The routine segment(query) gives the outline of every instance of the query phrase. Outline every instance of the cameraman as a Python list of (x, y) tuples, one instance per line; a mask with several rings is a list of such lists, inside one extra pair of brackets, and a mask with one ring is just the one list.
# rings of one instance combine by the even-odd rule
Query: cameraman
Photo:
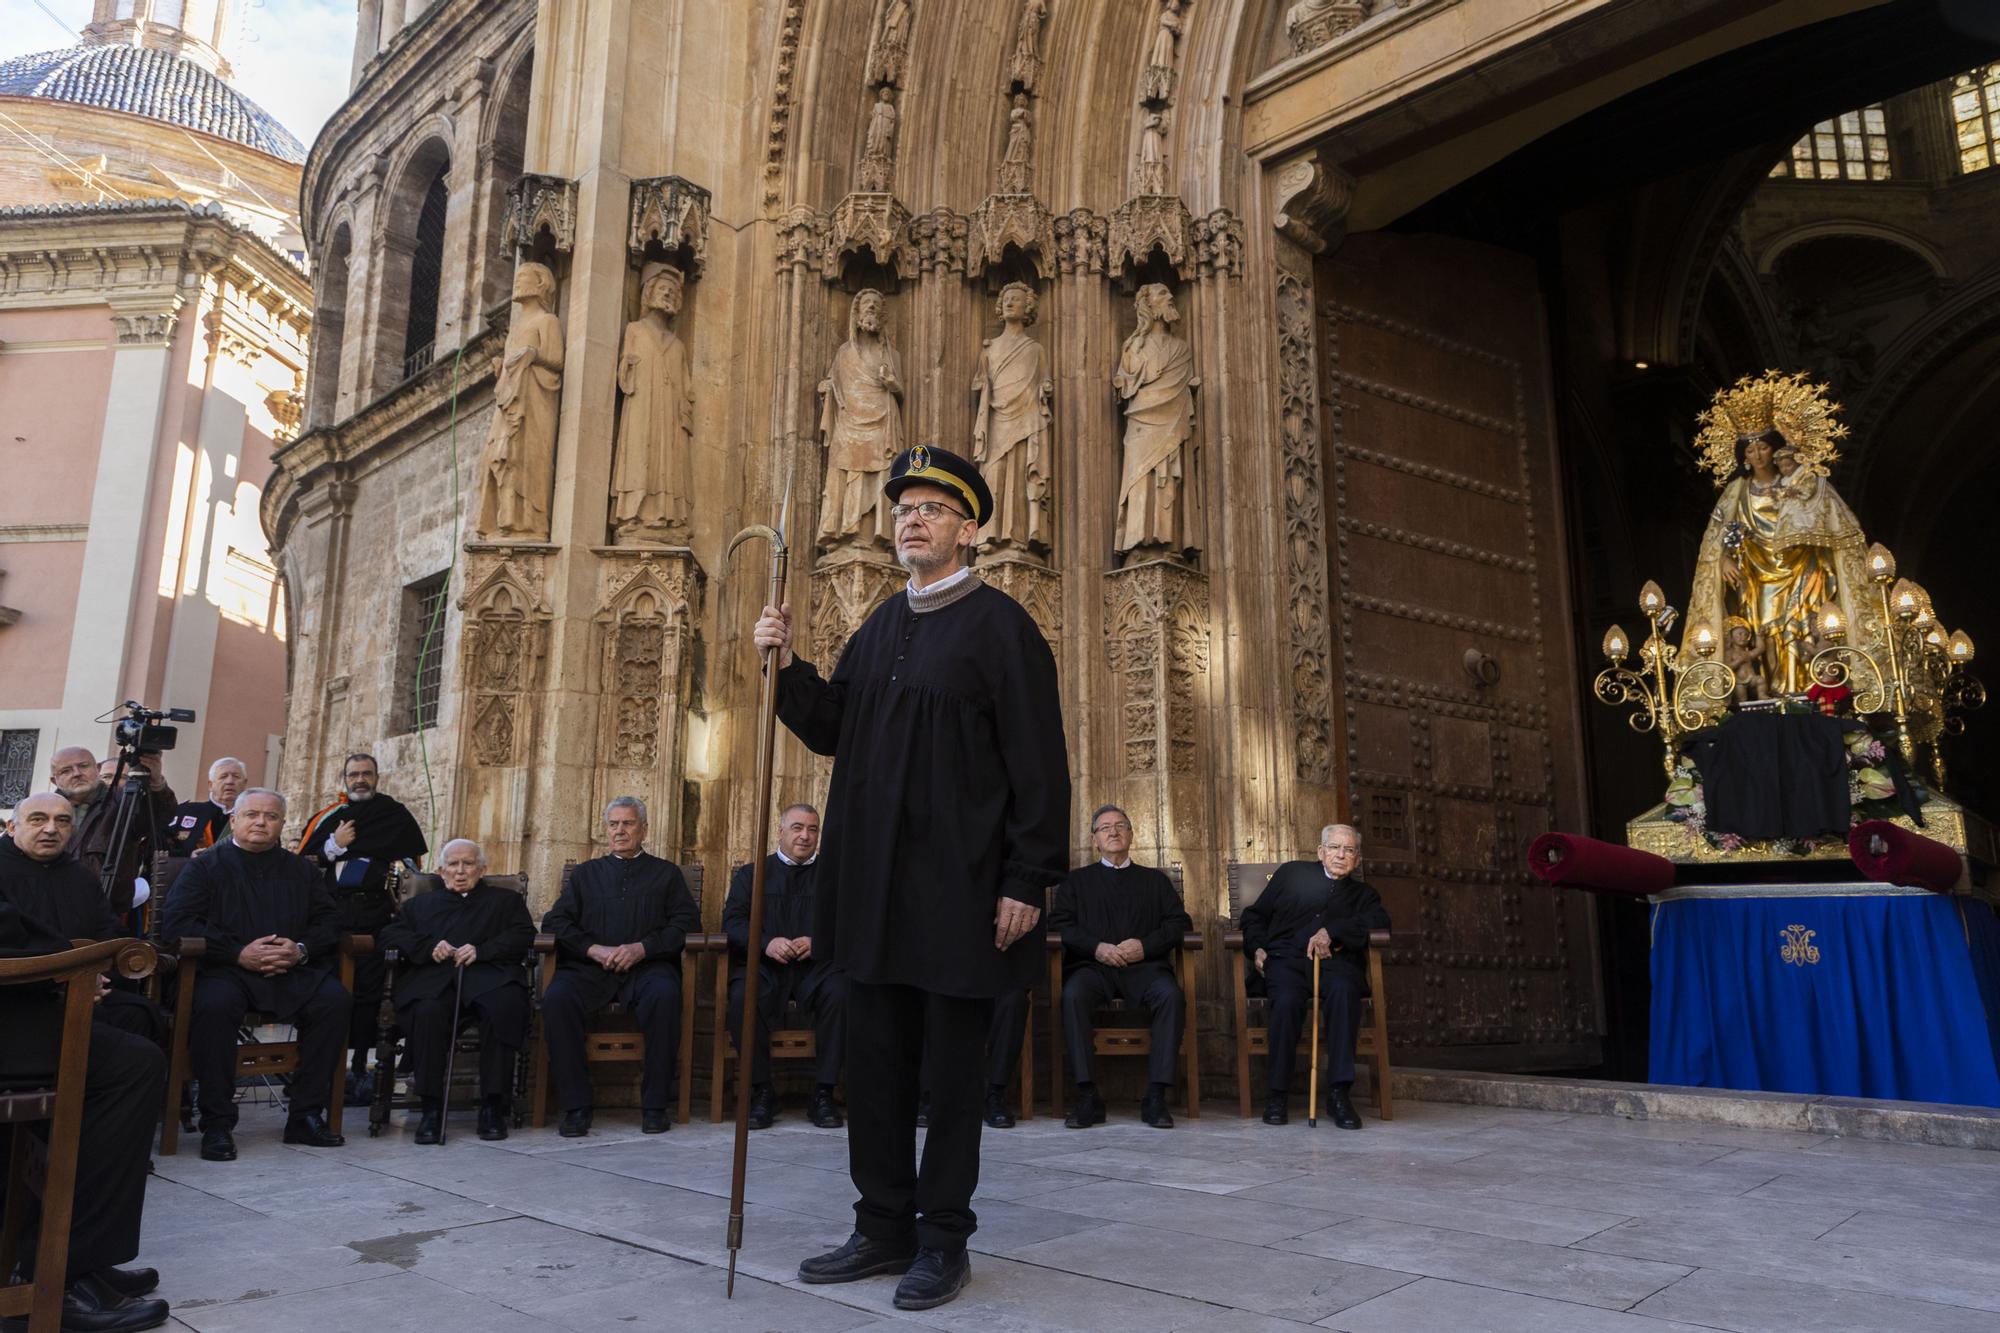
[[(117, 814), (119, 792), (100, 778), (97, 760), (86, 747), (67, 747), (54, 753), (51, 769), (51, 783), (73, 806), (77, 823), (68, 848), (96, 875), (102, 875)], [(146, 776), (145, 806), (136, 813), (112, 886), (110, 907), (121, 916), (133, 907), (134, 880), (149, 863), (161, 830), (168, 827), (177, 807), (176, 797), (161, 775), (159, 753), (139, 753), (138, 761)]]

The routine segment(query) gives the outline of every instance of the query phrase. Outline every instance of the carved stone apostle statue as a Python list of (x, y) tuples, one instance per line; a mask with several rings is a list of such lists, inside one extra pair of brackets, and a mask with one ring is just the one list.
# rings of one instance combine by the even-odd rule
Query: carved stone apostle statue
[(495, 410), (483, 461), (478, 531), (489, 539), (546, 541), (550, 535), (549, 518), (559, 395), (564, 361), (564, 337), (560, 320), (552, 310), (556, 283), (549, 267), (529, 261), (518, 266), (512, 298), (519, 308), (510, 325), (495, 383)]
[(849, 540), (888, 547), (893, 541), (893, 524), (881, 493), (885, 473), (904, 445), (899, 356), (882, 336), (883, 295), (873, 288), (857, 292), (850, 308), (849, 338), (837, 350), (825, 378), (818, 386), (822, 399), (821, 431), (826, 444), (826, 473), (818, 535), (822, 550)]
[(1033, 91), (1041, 69), (1039, 46), (1040, 29), (1048, 10), (1048, 0), (1025, 0), (1021, 16), (1017, 24), (1014, 50), (1009, 69), (1011, 79), (1026, 91)]
[(1193, 388), (1197, 386), (1190, 345), (1171, 331), (1180, 318), (1169, 289), (1158, 283), (1142, 286), (1136, 296), (1137, 327), (1124, 343), (1112, 384), (1125, 405), (1126, 422), (1115, 548), (1121, 555), (1136, 552), (1159, 554), (1186, 553), (1200, 548), (1194, 518), (1196, 501), (1189, 488), (1193, 418)]
[(678, 267), (658, 262), (644, 266), (641, 285), (641, 316), (624, 328), (616, 378), (623, 405), (618, 427), (611, 482), (611, 522), (617, 544), (667, 541), (685, 537), (687, 530), (693, 397), (687, 349), (670, 324), (681, 308), (684, 278)]
[(1024, 94), (1015, 94), (1009, 114), (1009, 128), (999, 176), (1002, 193), (1028, 194), (1032, 169), (1033, 136), (1029, 98)]
[(1161, 112), (1147, 112), (1143, 123), (1136, 193), (1143, 195), (1162, 195), (1166, 193), (1165, 118)]
[(972, 455), (994, 496), (994, 515), (982, 528), (982, 538), (990, 548), (1014, 547), (1046, 553), (1051, 545), (1050, 494), (1050, 398), (1052, 387), (1046, 350), (1025, 331), (1037, 318), (1038, 300), (1033, 288), (1022, 282), (1007, 283), (996, 300), (996, 312), (1003, 325), (1001, 333), (984, 343), (973, 387), (978, 396)]
[(863, 153), (857, 174), (857, 187), (864, 192), (888, 192), (893, 188), (894, 172), (894, 146), (898, 115), (892, 87), (882, 87), (878, 93), (878, 99), (872, 107), (864, 141)]

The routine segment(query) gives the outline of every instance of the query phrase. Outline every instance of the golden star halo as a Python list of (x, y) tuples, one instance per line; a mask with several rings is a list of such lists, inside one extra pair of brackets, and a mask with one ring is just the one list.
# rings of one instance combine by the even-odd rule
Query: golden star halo
[(1801, 467), (1823, 477), (1839, 458), (1838, 445), (1848, 434), (1847, 427), (1836, 420), (1840, 405), (1830, 400), (1827, 386), (1812, 381), (1804, 371), (1789, 375), (1769, 369), (1759, 378), (1744, 376), (1728, 389), (1721, 390), (1697, 419), (1700, 429), (1692, 444), (1703, 467), (1713, 475), (1719, 487), (1737, 472), (1736, 443), (1741, 436), (1755, 436), (1775, 427), (1793, 451)]

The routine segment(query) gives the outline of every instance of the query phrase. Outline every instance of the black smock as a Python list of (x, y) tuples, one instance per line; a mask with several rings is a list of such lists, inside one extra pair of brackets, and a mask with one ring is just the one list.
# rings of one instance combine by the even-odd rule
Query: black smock
[(1131, 862), (1119, 869), (1098, 862), (1071, 871), (1056, 890), (1047, 928), (1058, 933), (1063, 941), (1065, 975), (1087, 966), (1120, 973), (1093, 961), (1097, 945), (1139, 939), (1146, 956), (1139, 966), (1162, 965), (1192, 927), (1191, 919), (1165, 872)]
[[(306, 856), (325, 869), (326, 880), (340, 913), (340, 929), (357, 934), (379, 935), (396, 911), (386, 883), (391, 868), (397, 861), (424, 856), (429, 847), (416, 820), (400, 802), (379, 791), (365, 801), (343, 803), (316, 819), (302, 838), (301, 849)], [(365, 1052), (375, 1040), (387, 977), (387, 962), (379, 950), (355, 958), (353, 974), (353, 1009), (347, 1043), (354, 1051)], [(341, 822), (354, 820), (355, 838), (340, 858), (327, 858), (324, 844)], [(340, 867), (363, 859), (368, 863), (357, 886), (339, 885)], [(356, 1073), (363, 1057), (357, 1056)]]
[(1033, 619), (1008, 594), (983, 584), (946, 607), (918, 614), (904, 594), (890, 597), (853, 634), (829, 682), (801, 657), (779, 672), (779, 718), (815, 753), (834, 756), (819, 859), (815, 952), (827, 947), (853, 980), (870, 984), (901, 984), (942, 995), (987, 999), (1033, 982), (1044, 948), (1040, 931), (1031, 931), (1003, 954), (992, 946), (998, 898), (1007, 897), (1039, 908), (1064, 869), (1071, 787), (1054, 658)]
[[(766, 946), (774, 939), (814, 938), (814, 962), (831, 956), (830, 951), (823, 956), (818, 939), (814, 937), (817, 870), (817, 861), (806, 864), (788, 863), (774, 853), (766, 857), (763, 936), (754, 953), (761, 957)], [(721, 918), (722, 930), (729, 943), (732, 962), (741, 963), (752, 953), (748, 938), (753, 866), (743, 864), (733, 872)]]
[(1683, 743), (1700, 770), (1707, 810), (1707, 828), (1714, 834), (1733, 833), (1749, 839), (1809, 838), (1846, 833), (1852, 821), (1845, 736), (1842, 720), (1818, 714), (1735, 715), (1721, 725), (1694, 733)]
[[(400, 955), (392, 996), (398, 1025), (408, 1036), (416, 1090), (423, 1099), (441, 1099), (450, 1044), (460, 1021), (475, 1020), (482, 1026), (479, 1055), (481, 1095), (505, 1101), (511, 1086), (514, 1055), (526, 1040), (532, 997), (522, 964), (533, 947), (535, 931), (523, 894), (480, 880), (462, 895), (441, 887), (418, 894), (403, 904), (397, 918), (383, 929), (381, 943)], [(432, 958), (438, 943), (475, 946), (477, 959), (464, 969), (461, 995), (457, 964)], [(455, 995), (463, 1006), (454, 1012)]]
[[(279, 848), (252, 853), (231, 842), (195, 858), (179, 876), (164, 908), (160, 929), (162, 939), (203, 938), (208, 946), (199, 966), (201, 976), (235, 976), (248, 988), (257, 1010), (285, 1020), (326, 978), (335, 963), (340, 938), (337, 911), (320, 873), (304, 858)], [(274, 935), (304, 944), (308, 951), (307, 964), (276, 975), (263, 976), (238, 966), (239, 954), (251, 941)]]
[[(65, 939), (111, 940), (128, 933), (106, 903), (99, 880), (75, 855), (66, 851), (49, 861), (36, 861), (7, 837), (0, 837), (0, 899), (6, 900), (27, 917), (52, 925)], [(128, 981), (113, 977), (110, 989), (96, 1005), (96, 1020), (163, 1044), (167, 1027), (160, 1007)]]
[[(773, 852), (766, 857), (764, 909), (761, 940), (754, 954), (760, 977), (752, 1082), (762, 1087), (772, 1080), (769, 1056), (770, 1031), (783, 1020), (787, 1004), (795, 1001), (812, 1021), (816, 1035), (815, 1080), (822, 1085), (836, 1083), (844, 1066), (847, 980), (829, 951), (823, 952), (814, 938), (812, 955), (804, 961), (781, 964), (763, 952), (773, 939), (813, 938), (817, 863), (789, 863)], [(731, 1040), (740, 1045), (747, 970), (751, 959), (748, 930), (751, 903), (753, 866), (743, 865), (733, 872), (721, 919), (730, 952), (731, 970), (725, 1009)]]
[[(699, 928), (699, 912), (678, 865), (643, 851), (630, 859), (607, 855), (577, 864), (571, 871), (568, 884), (542, 921), (542, 930), (556, 937), (558, 977), (567, 976), (581, 989), (586, 1006), (593, 1010), (620, 998), (646, 977), (668, 975), (678, 983), (686, 936)], [(590, 946), (616, 947), (630, 943), (643, 943), (647, 956), (626, 973), (610, 973), (587, 956)]]
[(1262, 893), (1243, 911), (1244, 952), (1253, 964), (1249, 974), (1253, 992), (1256, 986), (1255, 953), (1262, 947), (1270, 958), (1304, 960), (1310, 938), (1320, 929), (1327, 929), (1334, 952), (1322, 969), (1353, 972), (1366, 985), (1369, 932), (1390, 929), (1390, 919), (1375, 888), (1355, 876), (1331, 879), (1318, 861), (1296, 861), (1282, 864)]

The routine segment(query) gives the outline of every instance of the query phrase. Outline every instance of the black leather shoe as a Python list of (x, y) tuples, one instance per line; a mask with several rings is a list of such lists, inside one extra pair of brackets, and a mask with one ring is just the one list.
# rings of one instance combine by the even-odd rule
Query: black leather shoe
[(212, 1161), (229, 1161), (237, 1159), (237, 1152), (232, 1133), (228, 1128), (214, 1127), (203, 1131), (200, 1152), (202, 1159)]
[(937, 1307), (953, 1300), (969, 1282), (970, 1268), (967, 1252), (962, 1248), (948, 1252), (922, 1247), (897, 1287), (893, 1300), (896, 1309), (921, 1310)]
[(1106, 1107), (1101, 1097), (1093, 1091), (1079, 1093), (1074, 1104), (1065, 1119), (1065, 1126), (1074, 1129), (1086, 1128), (1103, 1123), (1106, 1117)]
[(332, 1132), (324, 1110), (311, 1110), (293, 1115), (287, 1121), (282, 1141), (287, 1144), (321, 1147), (344, 1146), (345, 1136)]
[(928, 1127), (930, 1121), (931, 1099), (928, 1093), (924, 1093), (920, 1098), (916, 1118), (916, 1126), (920, 1128)]
[(989, 1127), (999, 1129), (1013, 1128), (1017, 1121), (1007, 1105), (1003, 1092), (989, 1089), (985, 1100), (984, 1123)]
[(1140, 1111), (1140, 1116), (1143, 1123), (1154, 1128), (1169, 1129), (1174, 1127), (1175, 1122), (1166, 1104), (1166, 1100), (1163, 1094), (1149, 1090), (1142, 1100)]
[(799, 1279), (806, 1284), (829, 1284), (849, 1282), (880, 1274), (907, 1272), (919, 1251), (913, 1238), (898, 1242), (874, 1241), (855, 1231), (844, 1244), (832, 1251), (803, 1261), (798, 1268)]
[(1280, 1092), (1268, 1095), (1263, 1117), (1264, 1123), (1271, 1125), (1283, 1125), (1288, 1123), (1288, 1094)]
[(642, 1109), (642, 1118), (641, 1129), (644, 1134), (662, 1134), (670, 1131), (672, 1124), (671, 1114), (667, 1109)]
[(489, 1104), (482, 1105), (479, 1112), (477, 1130), (478, 1138), (485, 1141), (494, 1141), (505, 1140), (509, 1133), (506, 1121), (506, 1108), (497, 1104)]
[(440, 1107), (426, 1107), (422, 1111), (414, 1141), (419, 1145), (434, 1145), (440, 1142), (442, 1135), (443, 1115)]
[(144, 1296), (159, 1286), (159, 1274), (154, 1268), (102, 1268), (90, 1276), (126, 1297), (135, 1299)]
[(767, 1084), (753, 1088), (748, 1115), (748, 1127), (753, 1130), (767, 1129), (775, 1122), (777, 1110), (777, 1100), (774, 1088)]
[(168, 1302), (158, 1299), (136, 1299), (122, 1294), (95, 1274), (73, 1280), (65, 1290), (60, 1324), (65, 1333), (121, 1333), (158, 1327), (168, 1319)]
[(586, 1107), (567, 1110), (559, 1130), (560, 1136), (572, 1138), (582, 1137), (589, 1133), (592, 1125), (592, 1108)]
[(808, 1106), (807, 1115), (813, 1126), (821, 1128), (838, 1128), (844, 1124), (843, 1117), (833, 1098), (830, 1088), (816, 1087)]
[(1341, 1129), (1357, 1130), (1362, 1128), (1362, 1120), (1352, 1103), (1347, 1089), (1336, 1088), (1331, 1091), (1329, 1112), (1334, 1124)]

